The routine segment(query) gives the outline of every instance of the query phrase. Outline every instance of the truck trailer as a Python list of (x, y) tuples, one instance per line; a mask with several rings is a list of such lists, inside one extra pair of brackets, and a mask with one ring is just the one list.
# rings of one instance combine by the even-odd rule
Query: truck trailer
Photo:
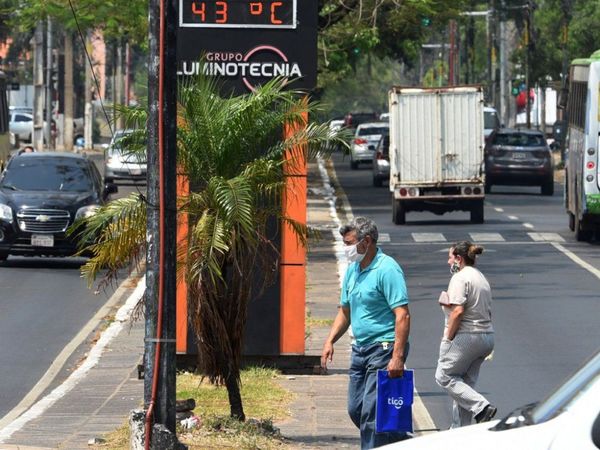
[(390, 189), (392, 196), (393, 222), (398, 225), (405, 224), (407, 213), (413, 211), (429, 211), (439, 215), (456, 210), (469, 211), (471, 223), (484, 223), (484, 134), (483, 115), (484, 101), (482, 88), (477, 85), (439, 88), (392, 87), (389, 94), (390, 128)]

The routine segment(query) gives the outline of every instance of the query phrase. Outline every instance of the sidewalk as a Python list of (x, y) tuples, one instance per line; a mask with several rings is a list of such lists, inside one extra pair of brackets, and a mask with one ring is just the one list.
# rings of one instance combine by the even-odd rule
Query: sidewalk
[[(137, 364), (141, 363), (143, 351), (144, 327), (143, 321), (137, 321), (131, 329), (128, 322), (117, 322), (118, 328), (115, 336), (98, 356), (97, 364), (89, 368), (85, 375), (67, 391), (52, 392), (50, 400), (43, 399), (12, 424), (14, 431), (8, 428), (0, 429), (0, 450), (35, 450), (55, 448), (74, 450), (87, 449), (89, 441), (122, 426), (131, 410), (140, 406), (143, 396), (143, 381), (137, 379)], [(334, 358), (327, 375), (282, 375), (280, 383), (298, 396), (290, 408), (291, 418), (275, 424), (294, 449), (354, 449), (359, 447), (359, 433), (350, 420), (346, 411), (347, 387), (350, 352), (350, 339), (347, 334), (336, 344)], [(339, 198), (333, 196), (334, 192), (325, 185), (318, 163), (310, 163), (308, 178), (308, 224), (321, 232), (320, 240), (311, 240), (308, 253), (306, 298), (307, 328), (306, 355), (320, 355), (322, 346), (337, 311), (340, 285), (337, 260), (334, 247), (338, 229), (333, 204), (338, 205), (341, 222), (345, 222), (343, 193), (336, 193)], [(417, 397), (413, 413), (416, 430), (434, 427)], [(134, 290), (129, 288), (127, 296)]]

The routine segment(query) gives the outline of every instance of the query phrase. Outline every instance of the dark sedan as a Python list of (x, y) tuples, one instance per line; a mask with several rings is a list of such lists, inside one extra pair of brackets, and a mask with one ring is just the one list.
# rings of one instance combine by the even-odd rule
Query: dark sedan
[(94, 214), (98, 207), (107, 201), (111, 193), (117, 192), (116, 186), (111, 184), (104, 186), (100, 174), (93, 162), (83, 156), (69, 153), (23, 153), (12, 158), (0, 178), (0, 261), (5, 259), (10, 255), (28, 255), (69, 256), (75, 254), (77, 242), (65, 233), (76, 219)]
[(500, 129), (492, 134), (485, 148), (485, 167), (486, 177), (485, 192), (489, 193), (492, 185), (500, 184), (521, 185), (540, 185), (542, 195), (553, 195), (554, 191), (553, 173), (554, 169), (552, 155), (545, 138), (542, 132), (534, 130), (508, 129)]

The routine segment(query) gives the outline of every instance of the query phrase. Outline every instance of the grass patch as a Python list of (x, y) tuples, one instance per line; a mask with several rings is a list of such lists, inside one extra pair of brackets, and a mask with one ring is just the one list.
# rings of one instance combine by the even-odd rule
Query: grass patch
[[(263, 449), (268, 450), (289, 448), (288, 444), (283, 440), (273, 425), (273, 421), (289, 417), (289, 405), (296, 395), (281, 387), (277, 382), (280, 373), (273, 369), (254, 367), (241, 370), (241, 392), (245, 414), (248, 419), (242, 423), (229, 418), (229, 404), (226, 388), (212, 385), (198, 375), (187, 372), (177, 374), (177, 399), (195, 398), (196, 404), (195, 413), (200, 419), (200, 426), (192, 430), (187, 430), (178, 425), (177, 432), (179, 440), (191, 449)], [(103, 437), (107, 442), (91, 447), (95, 449), (127, 450), (129, 446), (129, 426), (126, 422), (122, 427)]]
[(332, 325), (334, 321), (334, 319), (318, 319), (310, 317), (306, 317), (306, 327), (310, 328), (314, 326), (319, 327), (328, 326), (328, 327)]

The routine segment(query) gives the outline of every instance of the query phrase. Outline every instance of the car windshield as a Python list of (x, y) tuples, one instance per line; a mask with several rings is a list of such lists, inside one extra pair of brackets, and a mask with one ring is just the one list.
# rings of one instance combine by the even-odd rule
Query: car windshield
[(144, 138), (138, 133), (131, 131), (125, 131), (123, 132), (117, 132), (109, 149), (108, 156), (115, 157), (122, 157), (121, 159), (125, 162), (138, 163), (146, 163), (146, 157), (145, 153), (146, 149), (146, 143)]
[(544, 146), (545, 143), (543, 135), (534, 134), (518, 133), (500, 133), (495, 136), (493, 141), (493, 145), (515, 146), (526, 147), (533, 147)]
[(389, 130), (387, 127), (363, 127), (365, 128), (360, 128), (358, 131), (358, 136), (375, 135), (381, 135), (385, 133)]
[(581, 395), (582, 395), (595, 384), (600, 382), (600, 351), (594, 356), (588, 362), (571, 377), (543, 401), (538, 404), (530, 413), (531, 419), (533, 423), (540, 423), (551, 419), (566, 409)]
[(92, 178), (89, 165), (86, 161), (69, 158), (54, 157), (50, 158), (38, 157), (21, 157), (13, 159), (7, 168), (0, 186), (14, 190), (38, 191), (86, 192), (93, 189)]

